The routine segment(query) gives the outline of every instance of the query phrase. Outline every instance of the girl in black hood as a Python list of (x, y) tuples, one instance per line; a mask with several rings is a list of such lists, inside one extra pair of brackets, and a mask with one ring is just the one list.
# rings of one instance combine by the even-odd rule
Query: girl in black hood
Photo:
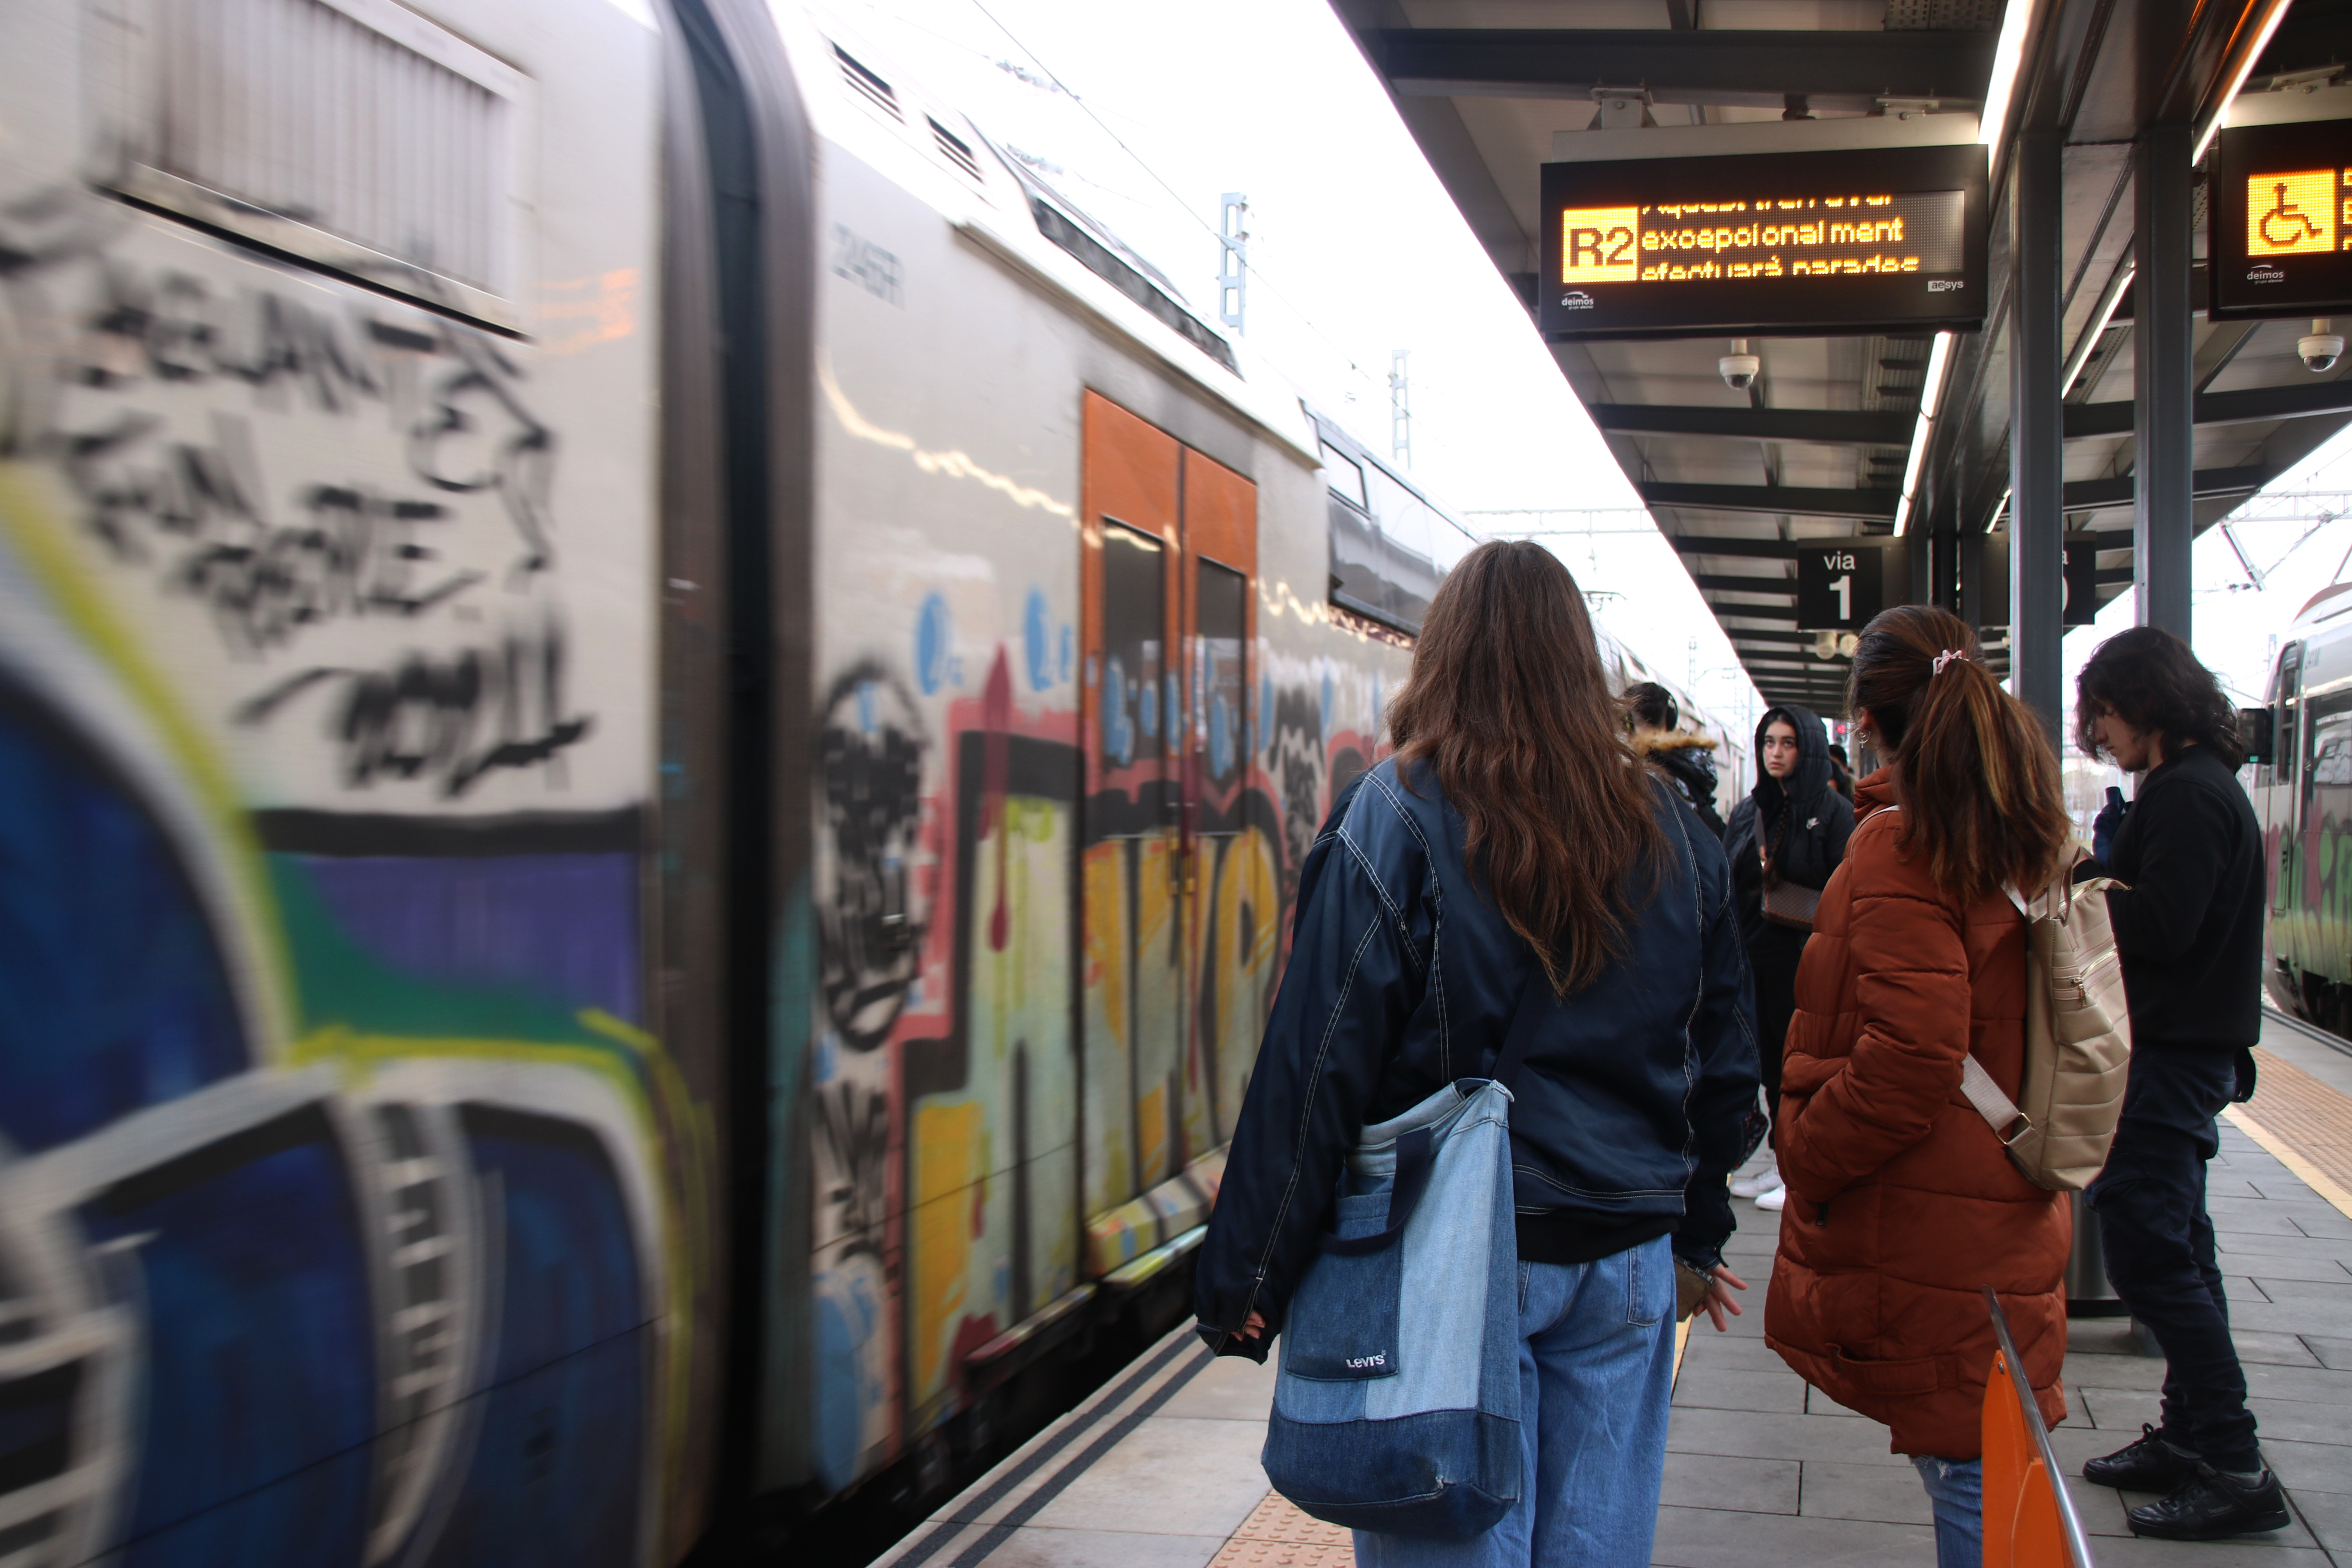
[[(1783, 1040), (1794, 1010), (1794, 981), (1809, 930), (1766, 917), (1766, 889), (1788, 884), (1818, 891), (1842, 861), (1855, 822), (1853, 804), (1832, 785), (1832, 768), (1824, 725), (1812, 712), (1790, 704), (1768, 709), (1757, 729), (1758, 779), (1748, 796), (1736, 806), (1725, 832), (1742, 932), (1755, 982), (1759, 1052), (1768, 1107), (1777, 1118)], [(1775, 1176), (1734, 1184), (1753, 1187), (1759, 1207), (1777, 1210), (1786, 1199)]]

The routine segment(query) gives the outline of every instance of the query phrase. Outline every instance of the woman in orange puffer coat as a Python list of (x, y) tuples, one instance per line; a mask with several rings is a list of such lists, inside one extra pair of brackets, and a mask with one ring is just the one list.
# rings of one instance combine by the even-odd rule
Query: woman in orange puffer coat
[(1939, 1568), (1974, 1568), (1980, 1560), (1980, 1409), (1995, 1342), (1981, 1288), (1997, 1289), (2046, 1420), (2061, 1420), (2066, 1330), (2063, 1279), (2072, 1233), (2066, 1196), (2034, 1187), (2011, 1163), (1998, 1137), (1961, 1093), (1964, 1058), (1972, 1052), (2006, 1093), (2019, 1096), (2027, 997), (2025, 921), (2002, 888), (2039, 888), (2053, 874), (2070, 837), (2056, 756), (2037, 717), (1998, 687), (1964, 622), (1937, 608), (1908, 605), (1876, 616), (1859, 637), (1849, 692), (1850, 711), (1872, 749), (1895, 760), (1857, 785), (1857, 828), (1822, 897), (1796, 980), (1797, 1011), (1787, 1037), (1779, 1124), (1780, 1172), (1789, 1190), (1765, 1316), (1767, 1341), (1792, 1368), (1839, 1403), (1891, 1426), (1893, 1450), (1914, 1458), (1935, 1507)]

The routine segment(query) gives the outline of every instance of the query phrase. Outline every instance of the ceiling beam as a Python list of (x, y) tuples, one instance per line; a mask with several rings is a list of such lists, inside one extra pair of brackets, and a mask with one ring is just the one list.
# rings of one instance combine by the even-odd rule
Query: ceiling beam
[(1776, 577), (1745, 576), (1693, 573), (1692, 581), (1703, 591), (1767, 594), (1785, 597), (1793, 597), (1798, 588), (1794, 579), (1783, 576)]
[[(2130, 506), (2135, 499), (2134, 477), (2127, 476), (2073, 481), (2064, 484), (2064, 505), (2068, 510)], [(2273, 477), (2269, 469), (2255, 466), (2196, 471), (2193, 476), (2193, 493), (2197, 498), (2248, 494), (2259, 489)]]
[[(2343, 380), (2197, 394), (2193, 401), (2195, 424), (2203, 426), (2275, 421), (2316, 415), (2352, 413), (2352, 377)], [(2066, 405), (2063, 432), (2069, 439), (2132, 435), (2134, 403), (2128, 400), (2112, 400)]]
[(1906, 413), (1627, 404), (1588, 405), (1588, 411), (1602, 432), (1613, 434), (1717, 437), (1765, 441), (1788, 441), (1841, 445), (1906, 447), (1913, 434), (1916, 416)]
[(1817, 489), (1799, 487), (1696, 484), (1651, 481), (1639, 486), (1646, 505), (1705, 510), (1893, 521), (1898, 499), (1895, 489)]
[(1847, 536), (1786, 541), (1774, 538), (1748, 538), (1677, 533), (1666, 536), (1675, 548), (1682, 553), (1762, 559), (1793, 560), (1803, 551), (1855, 542), (1880, 543), (1889, 541), (1892, 535)]
[(1390, 85), (1401, 95), (1584, 98), (1596, 87), (1641, 85), (1658, 102), (1778, 105), (1793, 94), (1816, 100), (1916, 98), (1973, 102), (1982, 100), (1997, 39), (1991, 32), (1824, 30), (1391, 28), (1364, 34)]

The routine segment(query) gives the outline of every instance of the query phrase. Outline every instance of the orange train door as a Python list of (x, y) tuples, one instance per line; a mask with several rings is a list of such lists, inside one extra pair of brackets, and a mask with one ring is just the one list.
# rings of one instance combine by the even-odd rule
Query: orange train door
[(1178, 662), (1171, 655), (1180, 636), (1182, 447), (1171, 437), (1091, 392), (1085, 401), (1081, 720), (1085, 762), (1081, 896), (1087, 1213), (1097, 1215), (1129, 1200), (1169, 1174), (1175, 1152), (1182, 1039), (1182, 991), (1178, 739), (1182, 730)]
[(1263, 1023), (1264, 988), (1270, 980), (1278, 931), (1271, 822), (1254, 818), (1251, 763), (1255, 752), (1256, 489), (1253, 482), (1189, 448), (1183, 454), (1184, 605), (1189, 707), (1183, 776), (1188, 1049), (1182, 1127), (1190, 1158), (1228, 1141)]
[[(1255, 632), (1255, 486), (1097, 395), (1085, 398), (1081, 720), (1084, 758), (1081, 1016), (1085, 1051), (1086, 1212), (1097, 1215), (1147, 1192), (1227, 1138), (1259, 1019), (1262, 973), (1238, 987), (1228, 973), (1232, 952), (1272, 952), (1266, 899), (1247, 897), (1258, 880), (1250, 854), (1238, 851), (1254, 726), (1249, 645)], [(1220, 915), (1221, 900), (1246, 899), (1247, 911)]]

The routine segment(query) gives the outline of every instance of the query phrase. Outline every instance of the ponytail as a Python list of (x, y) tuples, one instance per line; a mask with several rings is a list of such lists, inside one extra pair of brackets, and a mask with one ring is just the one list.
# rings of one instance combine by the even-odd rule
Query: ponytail
[(1983, 663), (1972, 630), (1957, 616), (1927, 605), (1903, 605), (1875, 616), (1859, 637), (1848, 694), (1849, 717), (1859, 723), (1866, 710), (1895, 767), (1897, 787), (1905, 807), (1901, 843), (1906, 850), (1925, 848), (1931, 879), (1943, 890), (1974, 901), (2011, 884), (2030, 890), (2055, 875), (2073, 829), (2063, 805), (2057, 757), (2037, 716), (2001, 688)]

